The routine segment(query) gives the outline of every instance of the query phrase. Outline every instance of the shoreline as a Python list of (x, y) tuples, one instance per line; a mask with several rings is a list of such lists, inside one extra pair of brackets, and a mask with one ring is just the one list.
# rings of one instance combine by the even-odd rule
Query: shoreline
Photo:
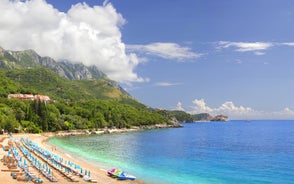
[(86, 135), (96, 135), (109, 134), (122, 133), (139, 131), (150, 130), (160, 129), (173, 128), (182, 128), (184, 127), (180, 124), (172, 125), (167, 125), (158, 124), (154, 125), (149, 125), (137, 127), (135, 126), (131, 128), (120, 128), (122, 129), (116, 128), (108, 128), (93, 130), (86, 130), (88, 129), (82, 130), (70, 130), (64, 131), (50, 132), (40, 133), (46, 135), (61, 136), (67, 136)]
[[(73, 158), (73, 157), (70, 152), (65, 151), (65, 152), (61, 152), (62, 149), (62, 151), (66, 150), (65, 149), (59, 146), (58, 146), (53, 145), (57, 148), (53, 151), (60, 156), (68, 160), (74, 160), (74, 162), (80, 165), (84, 168), (87, 168), (91, 170), (91, 177), (98, 181), (96, 182), (100, 184), (99, 180), (101, 180), (102, 178), (101, 184), (108, 183), (123, 183), (130, 184), (128, 183), (135, 184), (148, 184), (143, 181), (139, 179), (133, 180), (135, 181), (125, 180), (117, 180), (108, 176), (106, 170), (102, 169), (99, 165), (95, 166), (86, 162), (82, 159), (78, 158)], [(72, 130), (71, 132), (66, 132), (62, 131), (54, 135), (54, 133), (43, 133), (43, 135), (41, 135), (43, 138), (41, 142), (41, 145), (48, 150), (52, 149), (52, 145), (46, 141), (51, 138), (57, 136), (62, 136), (62, 137), (67, 136), (88, 135), (93, 135), (91, 134), (90, 134), (86, 131), (73, 131), (77, 134), (73, 134)], [(110, 132), (111, 135), (111, 133), (117, 133), (130, 132), (135, 131), (135, 129), (133, 130), (125, 131), (121, 130), (121, 131), (118, 130)], [(99, 133), (98, 135), (106, 134), (110, 134), (105, 132), (103, 133)], [(78, 132), (80, 132), (80, 133), (76, 133)]]
[[(86, 161), (82, 158), (77, 157), (76, 155), (72, 156), (70, 152), (66, 151), (64, 148), (48, 143), (48, 139), (55, 137), (73, 136), (86, 135), (94, 135), (113, 134), (139, 131), (160, 129), (173, 128), (182, 128), (183, 126), (179, 124), (167, 125), (168, 124), (162, 125), (162, 124), (134, 127), (127, 129), (108, 128), (95, 130), (73, 130), (53, 132), (47, 132), (38, 134), (22, 133), (17, 133), (12, 135), (13, 140), (19, 140), (22, 138), (28, 138), (32, 141), (37, 144), (41, 147), (58, 155), (65, 160), (73, 162), (80, 166), (86, 170), (91, 171), (91, 178), (99, 184), (136, 184), (148, 184), (139, 178), (133, 181), (129, 180), (118, 180), (114, 178), (109, 177), (106, 170), (102, 169), (101, 165), (96, 166)], [(16, 180), (11, 177), (11, 172), (4, 172), (4, 170), (7, 170), (7, 166), (5, 166), (3, 162), (0, 162), (0, 169), (2, 170), (0, 176), (0, 181), (5, 181), (11, 184), (15, 184), (24, 183)], [(8, 145), (9, 141), (9, 134), (0, 135), (0, 140), (3, 139), (0, 143), (4, 146)], [(66, 184), (73, 183), (72, 181), (68, 181), (61, 177), (57, 175), (60, 180), (56, 183)], [(0, 148), (0, 160), (5, 156), (3, 155), (8, 155), (8, 152)], [(78, 182), (82, 184), (91, 183), (82, 179), (84, 178), (79, 178)], [(46, 184), (53, 183), (43, 177), (40, 177), (43, 179), (43, 183)], [(37, 169), (34, 171), (38, 173)], [(38, 176), (41, 176), (40, 172)]]
[[(78, 133), (80, 134), (72, 134), (73, 132), (44, 133), (40, 134), (26, 134), (28, 133), (20, 134), (13, 134), (12, 136), (15, 141), (15, 139), (19, 140), (23, 137), (24, 138), (28, 138), (35, 143), (36, 143), (41, 147), (58, 155), (66, 160), (73, 162), (79, 165), (86, 170), (91, 171), (91, 178), (97, 181), (98, 184), (106, 184), (104, 183), (113, 184), (118, 184), (116, 183), (124, 184), (122, 183), (129, 184), (147, 184), (143, 180), (137, 179), (133, 181), (129, 180), (119, 180), (109, 177), (106, 171), (102, 169), (99, 165), (95, 166), (83, 161), (83, 159), (71, 156), (69, 152), (65, 151), (62, 147), (56, 146), (53, 150), (53, 146), (48, 143), (47, 140), (52, 137), (57, 136), (61, 136), (84, 135), (90, 135), (82, 131), (85, 134)], [(0, 181), (4, 181), (11, 184), (15, 184), (26, 183), (22, 182), (16, 180), (11, 177), (11, 172), (4, 172), (4, 170), (7, 170), (7, 166), (0, 162), (0, 166), (1, 172), (0, 177)], [(60, 176), (56, 173), (58, 179), (60, 180), (57, 183), (65, 184), (74, 183), (66, 180)], [(8, 144), (9, 135), (1, 135), (0, 138), (5, 137), (2, 143), (4, 146)], [(1, 149), (0, 154), (2, 160), (3, 156), (8, 154), (8, 152)], [(38, 177), (39, 175), (43, 180), (45, 184), (53, 183), (48, 180), (40, 175), (39, 173)], [(78, 183), (86, 184), (91, 182), (84, 181), (83, 178), (79, 178)], [(126, 132), (126, 131), (111, 131), (108, 133), (115, 133)], [(135, 130), (127, 131), (128, 133)]]

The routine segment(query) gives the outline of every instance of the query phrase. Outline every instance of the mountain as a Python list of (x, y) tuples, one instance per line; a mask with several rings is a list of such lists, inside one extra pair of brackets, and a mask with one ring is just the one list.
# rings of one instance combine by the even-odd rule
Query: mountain
[[(36, 133), (41, 132), (80, 129), (88, 129), (95, 130), (99, 128), (114, 128), (147, 127), (151, 126), (158, 127), (175, 126), (179, 126), (174, 118), (162, 113), (158, 110), (150, 108), (141, 103), (126, 92), (114, 81), (108, 79), (106, 75), (94, 66), (87, 67), (82, 64), (72, 64), (67, 61), (56, 62), (55, 60), (49, 57), (42, 57), (32, 50), (20, 51), (10, 51), (0, 48), (0, 129), (4, 129), (8, 131), (27, 132)], [(24, 98), (24, 96), (29, 97), (39, 96), (51, 98), (47, 101), (42, 101), (41, 98)]]
[(101, 71), (95, 66), (86, 66), (81, 63), (74, 64), (67, 60), (59, 61), (58, 62), (53, 59), (49, 57), (42, 57), (33, 50), (18, 51), (14, 51), (6, 50), (0, 47), (0, 68), (12, 70), (21, 69), (47, 68), (57, 74), (61, 77), (70, 80), (95, 80), (100, 79), (106, 81), (110, 85), (119, 90), (123, 93), (129, 95), (118, 83), (114, 81), (109, 79), (106, 74)]
[(106, 75), (95, 66), (86, 66), (80, 63), (74, 64), (70, 62), (65, 60), (57, 62), (53, 59), (49, 57), (42, 57), (33, 50), (17, 51), (13, 51), (5, 50), (0, 47), (0, 67), (8, 69), (25, 69), (45, 67), (50, 69), (57, 74), (62, 77), (71, 80), (88, 80), (101, 79), (106, 78)]

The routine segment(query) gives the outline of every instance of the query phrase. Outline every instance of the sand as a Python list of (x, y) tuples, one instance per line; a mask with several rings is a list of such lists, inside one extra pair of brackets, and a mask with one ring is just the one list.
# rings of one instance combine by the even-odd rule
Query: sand
[[(40, 146), (48, 150), (57, 154), (61, 157), (65, 159), (73, 162), (79, 165), (84, 169), (91, 171), (91, 178), (97, 181), (98, 184), (118, 184), (116, 183), (125, 184), (142, 184), (146, 183), (137, 179), (133, 181), (128, 180), (120, 181), (116, 179), (112, 178), (107, 175), (106, 171), (99, 168), (99, 166), (95, 167), (82, 161), (77, 158), (72, 158), (69, 153), (64, 152), (60, 152), (58, 147), (52, 151), (52, 146), (46, 143), (46, 140), (50, 137), (54, 135), (52, 134), (14, 134), (12, 138), (20, 140), (23, 136), (23, 138), (29, 138)], [(22, 181), (18, 181), (12, 178), (11, 172), (6, 172), (1, 170), (9, 169), (0, 161), (0, 183), (18, 184), (27, 183)], [(79, 182), (73, 182), (69, 181), (60, 173), (56, 171), (52, 171), (58, 182), (54, 183), (63, 184), (71, 184), (75, 183), (86, 184), (92, 183), (85, 181), (80, 177), (76, 177)], [(32, 170), (36, 175), (42, 179), (44, 184), (52, 183), (36, 170), (37, 169), (32, 168)], [(7, 145), (9, 140), (8, 135), (0, 135), (0, 141), (2, 137), (6, 137), (2, 143), (0, 142), (3, 145)], [(0, 158), (2, 158), (9, 153), (1, 148), (0, 151)]]

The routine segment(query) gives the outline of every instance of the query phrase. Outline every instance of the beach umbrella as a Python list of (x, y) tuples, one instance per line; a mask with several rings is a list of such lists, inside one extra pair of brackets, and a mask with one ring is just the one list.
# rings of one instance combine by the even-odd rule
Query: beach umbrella
[(83, 174), (83, 169), (81, 167), (80, 174)]
[(8, 150), (8, 156), (10, 156), (10, 150)]
[(90, 177), (90, 169), (88, 172), (88, 177)]
[(87, 175), (87, 170), (85, 170), (85, 175)]
[(23, 164), (25, 168), (27, 164), (26, 163), (26, 159), (24, 159), (24, 163)]

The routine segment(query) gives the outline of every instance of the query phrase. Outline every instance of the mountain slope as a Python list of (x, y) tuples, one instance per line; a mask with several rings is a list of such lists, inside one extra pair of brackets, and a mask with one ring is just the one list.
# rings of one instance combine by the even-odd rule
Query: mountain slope
[[(160, 124), (171, 124), (170, 120), (156, 111), (147, 107), (119, 89), (114, 87), (110, 81), (104, 79), (96, 80), (70, 80), (62, 78), (47, 68), (35, 68), (31, 69), (0, 70), (0, 129), (4, 129), (10, 131), (18, 131), (36, 133), (44, 131), (53, 131), (79, 129), (94, 129), (107, 127), (126, 128), (134, 126), (140, 126)], [(8, 99), (7, 96), (12, 93), (35, 94), (41, 94), (49, 96), (53, 102), (47, 103), (41, 101), (37, 101), (13, 99)]]
[(0, 73), (4, 76), (13, 81), (17, 82), (19, 88), (18, 90), (10, 91), (15, 93), (21, 91), (26, 91), (31, 93), (35, 93), (44, 94), (49, 96), (53, 99), (58, 100), (65, 100), (76, 101), (76, 102), (94, 99), (112, 100), (116, 100), (122, 103), (131, 104), (137, 107), (145, 107), (145, 106), (126, 93), (122, 91), (120, 87), (112, 84), (112, 81), (106, 79), (92, 80), (69, 80), (62, 78), (53, 72), (49, 69), (45, 68), (33, 68), (35, 69), (3, 70)]

